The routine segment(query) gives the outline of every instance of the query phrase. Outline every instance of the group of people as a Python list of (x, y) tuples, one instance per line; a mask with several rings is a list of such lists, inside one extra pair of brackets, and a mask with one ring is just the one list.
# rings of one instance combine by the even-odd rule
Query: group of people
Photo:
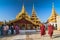
[(14, 34), (19, 34), (19, 29), (20, 29), (18, 25), (3, 25), (1, 26), (0, 27), (0, 35), (5, 35), (12, 34), (16, 33)]
[[(48, 24), (48, 34), (50, 37), (51, 38), (52, 38), (54, 27), (54, 26), (49, 23)], [(44, 24), (41, 24), (40, 26), (40, 30), (41, 36), (44, 36), (46, 33), (46, 29)]]
[[(13, 34), (19, 34), (20, 32), (19, 31), (20, 29), (18, 25), (4, 25), (0, 26), (0, 35), (4, 35)], [(49, 23), (48, 24), (48, 33), (50, 37), (51, 38), (52, 38), (54, 27), (54, 26)], [(46, 29), (44, 24), (41, 24), (40, 26), (40, 30), (41, 36), (44, 36), (46, 33)]]

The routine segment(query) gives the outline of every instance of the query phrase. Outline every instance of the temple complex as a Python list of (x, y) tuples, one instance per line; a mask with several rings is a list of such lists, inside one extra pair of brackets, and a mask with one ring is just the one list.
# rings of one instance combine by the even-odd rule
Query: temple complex
[(32, 14), (33, 15), (29, 16), (25, 9), (24, 5), (23, 4), (21, 12), (16, 16), (16, 19), (12, 20), (9, 22), (8, 21), (9, 26), (10, 24), (17, 25), (21, 28), (20, 29), (24, 30), (28, 30), (35, 29), (40, 27), (40, 23), (41, 23), (38, 18), (37, 19), (36, 13), (34, 9), (34, 4), (32, 10)]
[[(33, 4), (31, 16), (29, 16), (25, 9), (24, 5), (23, 3), (22, 10), (18, 13), (19, 14), (15, 16), (17, 17), (13, 20), (9, 20), (11, 21), (7, 22), (7, 24), (12, 25), (10, 24), (17, 25), (21, 28), (20, 29), (26, 30), (39, 29), (40, 27), (41, 22), (38, 17), (37, 18), (36, 12), (34, 8), (34, 4)], [(60, 16), (58, 17), (57, 18), (58, 15), (55, 10), (54, 5), (54, 3), (52, 3), (52, 12), (46, 23), (50, 23), (55, 26), (54, 27), (56, 30), (57, 28), (57, 26), (59, 24), (59, 21), (58, 18), (59, 20)], [(4, 24), (2, 23), (4, 22), (0, 22), (0, 25)], [(57, 23), (57, 19), (58, 21), (58, 24)], [(5, 23), (6, 23), (6, 22), (5, 21)]]
[(47, 22), (52, 24), (52, 26), (53, 24), (56, 30), (57, 27), (57, 22), (56, 17), (57, 19), (58, 14), (56, 14), (56, 12), (54, 8), (54, 2), (52, 5), (52, 12), (50, 16), (47, 21)]

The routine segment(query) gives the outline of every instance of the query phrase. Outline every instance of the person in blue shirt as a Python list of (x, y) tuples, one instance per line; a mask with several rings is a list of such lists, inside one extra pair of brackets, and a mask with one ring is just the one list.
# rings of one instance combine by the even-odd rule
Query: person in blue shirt
[(3, 23), (0, 27), (0, 32), (2, 36), (3, 34)]

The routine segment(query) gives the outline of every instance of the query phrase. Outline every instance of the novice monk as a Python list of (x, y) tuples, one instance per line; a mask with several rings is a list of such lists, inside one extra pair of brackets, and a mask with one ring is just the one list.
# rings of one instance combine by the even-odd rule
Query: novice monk
[(49, 22), (48, 27), (48, 33), (50, 37), (51, 39), (52, 37), (54, 28), (53, 25), (52, 26)]
[(46, 34), (45, 29), (45, 25), (43, 24), (41, 24), (40, 28), (41, 32), (40, 30), (41, 33), (41, 37), (42, 36)]

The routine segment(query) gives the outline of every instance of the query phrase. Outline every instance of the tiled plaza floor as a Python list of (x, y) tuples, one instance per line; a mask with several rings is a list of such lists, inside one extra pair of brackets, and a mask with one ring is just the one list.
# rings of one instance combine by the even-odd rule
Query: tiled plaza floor
[(21, 35), (21, 34), (13, 36), (4, 37), (0, 38), (0, 40), (60, 40), (60, 31), (56, 31), (55, 29), (53, 36), (53, 37), (54, 38), (50, 39), (47, 33), (47, 32), (46, 30), (46, 35), (43, 37), (40, 36), (40, 33), (33, 34), (29, 35)]

